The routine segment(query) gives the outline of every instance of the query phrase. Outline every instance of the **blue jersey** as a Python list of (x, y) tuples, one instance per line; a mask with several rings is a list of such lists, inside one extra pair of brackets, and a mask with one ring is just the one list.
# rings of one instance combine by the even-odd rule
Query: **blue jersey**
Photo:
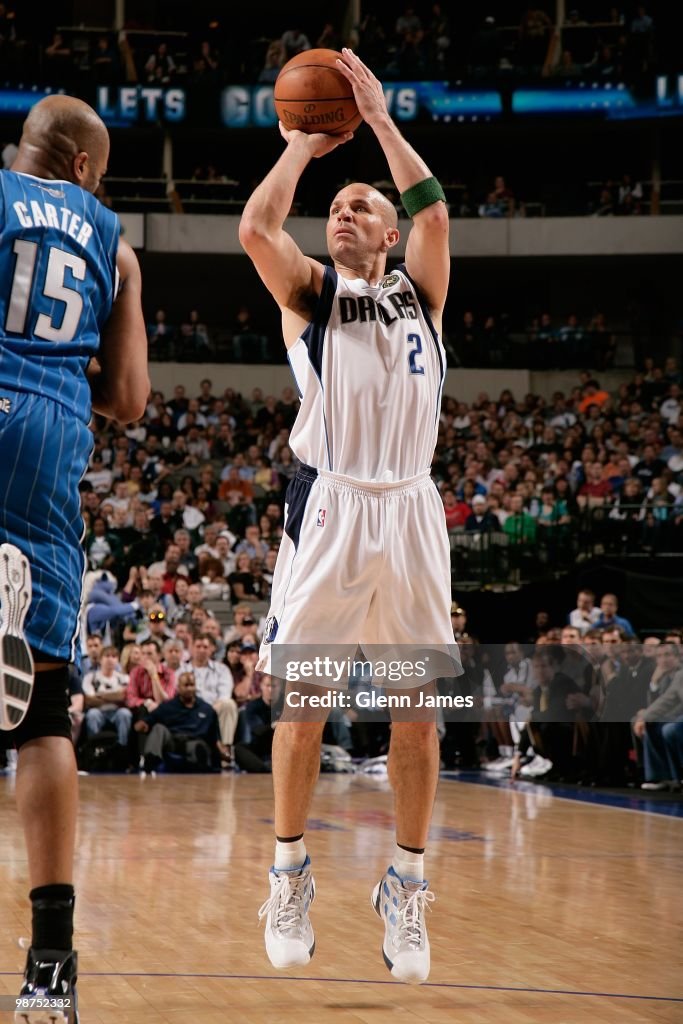
[(119, 218), (92, 195), (73, 183), (41, 179), (27, 174), (6, 171), (0, 172), (0, 389), (31, 393), (57, 401), (86, 423), (91, 416), (91, 393), (86, 377), (87, 362), (98, 352), (101, 330), (110, 313), (117, 285), (116, 259), (120, 229)]

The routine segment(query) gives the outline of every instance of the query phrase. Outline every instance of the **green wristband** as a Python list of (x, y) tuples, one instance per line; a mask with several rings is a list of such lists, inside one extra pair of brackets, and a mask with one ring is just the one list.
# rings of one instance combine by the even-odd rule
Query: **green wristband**
[(432, 176), (414, 185), (401, 194), (401, 200), (408, 216), (412, 218), (423, 209), (439, 201), (446, 201), (445, 194), (438, 180)]

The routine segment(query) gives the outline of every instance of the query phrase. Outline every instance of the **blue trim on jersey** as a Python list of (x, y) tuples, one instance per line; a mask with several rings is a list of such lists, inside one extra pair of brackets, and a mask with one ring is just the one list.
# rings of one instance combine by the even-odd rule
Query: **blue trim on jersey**
[(401, 263), (395, 269), (395, 271), (403, 274), (414, 288), (416, 297), (420, 305), (421, 310), (430, 330), (439, 361), (440, 371), (440, 385), (438, 391), (435, 423), (438, 419), (441, 408), (441, 402), (445, 377), (445, 366), (441, 351), (440, 339), (432, 320), (428, 307), (419, 287), (407, 270), (405, 263)]
[(308, 350), (310, 360), (319, 378), (322, 379), (322, 369), (325, 335), (332, 309), (337, 287), (337, 274), (333, 267), (325, 266), (322, 286), (312, 321), (308, 325), (301, 336)]
[(303, 398), (303, 392), (300, 386), (289, 353), (289, 349), (287, 352), (287, 359), (300, 399)]
[(332, 463), (325, 409), (324, 394), (325, 390), (322, 378), (322, 368), (325, 337), (337, 289), (338, 277), (336, 270), (332, 267), (326, 266), (324, 270), (323, 283), (312, 321), (307, 326), (301, 337), (307, 349), (309, 360), (320, 383), (323, 395), (322, 411), (329, 471), (332, 471)]
[(288, 486), (286, 497), (286, 502), (288, 510), (284, 530), (293, 542), (296, 550), (298, 549), (300, 534), (304, 513), (313, 484), (318, 477), (317, 469), (302, 465)]

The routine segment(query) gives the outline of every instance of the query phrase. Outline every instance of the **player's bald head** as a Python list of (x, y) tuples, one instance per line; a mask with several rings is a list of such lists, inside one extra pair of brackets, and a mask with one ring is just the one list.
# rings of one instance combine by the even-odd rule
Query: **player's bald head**
[[(106, 127), (95, 111), (82, 100), (69, 96), (55, 95), (44, 98), (32, 108), (24, 123), (20, 147), (20, 166), (33, 165), (40, 169), (33, 172), (40, 176), (49, 171), (52, 177), (61, 177), (79, 184), (93, 192), (96, 187), (94, 177), (98, 180), (106, 166), (109, 153), (109, 137)], [(74, 163), (85, 164), (90, 161), (84, 172), (74, 167)], [(88, 161), (77, 161), (81, 154), (87, 155)]]
[(398, 217), (394, 206), (386, 196), (371, 185), (359, 181), (346, 186), (338, 193), (333, 202), (362, 199), (370, 203), (377, 213), (381, 215), (387, 227), (396, 229), (398, 225)]

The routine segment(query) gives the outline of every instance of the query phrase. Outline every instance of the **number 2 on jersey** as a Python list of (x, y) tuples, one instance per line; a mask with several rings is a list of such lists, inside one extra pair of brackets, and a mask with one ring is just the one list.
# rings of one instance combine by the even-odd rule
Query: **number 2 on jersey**
[[(86, 280), (86, 261), (80, 257), (54, 246), (50, 247), (42, 293), (47, 298), (62, 302), (65, 306), (60, 327), (55, 327), (52, 317), (42, 312), (38, 315), (32, 333), (35, 337), (51, 341), (68, 342), (73, 340), (77, 331), (83, 307), (83, 299), (79, 292), (64, 283), (67, 267), (76, 280)], [(24, 334), (32, 290), (38, 247), (36, 242), (19, 239), (14, 242), (13, 252), (17, 255), (5, 326), (7, 333)]]
[(417, 364), (416, 359), (422, 352), (422, 340), (420, 335), (416, 333), (408, 334), (407, 343), (415, 346), (409, 353), (409, 369), (411, 374), (423, 375), (425, 371), (423, 366)]

